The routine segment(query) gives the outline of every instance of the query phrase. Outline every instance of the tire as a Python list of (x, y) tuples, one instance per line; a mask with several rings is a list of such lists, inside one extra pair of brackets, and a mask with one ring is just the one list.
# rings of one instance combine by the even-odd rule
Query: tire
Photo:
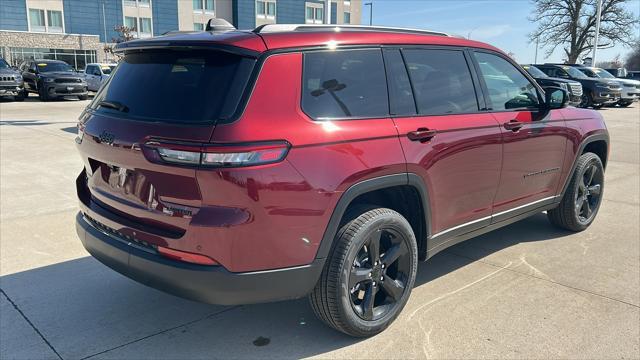
[(598, 105), (593, 105), (593, 108), (597, 110), (602, 109), (600, 108), (604, 107), (604, 104), (596, 104)]
[(589, 93), (584, 93), (582, 96), (582, 100), (580, 104), (579, 103), (579, 107), (584, 108), (588, 108), (592, 106), (593, 106), (593, 99), (591, 94)]
[(43, 86), (41, 86), (38, 91), (39, 96), (39, 100), (45, 102), (50, 100), (50, 98), (46, 90)]
[(617, 104), (621, 107), (627, 107), (631, 105), (633, 103), (629, 102), (621, 102)]
[[(547, 212), (548, 217), (551, 223), (561, 228), (575, 232), (579, 232), (588, 228), (595, 218), (599, 209), (604, 191), (604, 169), (600, 158), (594, 153), (587, 152), (580, 156), (568, 187), (558, 207)], [(595, 174), (591, 172), (595, 170)]]
[[(396, 319), (408, 300), (415, 281), (418, 261), (416, 239), (410, 224), (402, 215), (390, 209), (378, 208), (361, 213), (342, 226), (336, 235), (331, 252), (318, 282), (309, 297), (312, 308), (317, 317), (330, 326), (342, 332), (355, 337), (367, 337), (379, 333), (385, 329)], [(366, 246), (375, 243), (379, 244), (376, 257), (376, 246)], [(370, 261), (371, 257), (378, 260)]]
[(14, 101), (20, 102), (24, 101), (28, 94), (25, 90), (22, 91), (17, 94), (19, 95), (14, 96)]
[(79, 95), (78, 98), (80, 100), (86, 100), (88, 99), (88, 95), (86, 94), (84, 95)]

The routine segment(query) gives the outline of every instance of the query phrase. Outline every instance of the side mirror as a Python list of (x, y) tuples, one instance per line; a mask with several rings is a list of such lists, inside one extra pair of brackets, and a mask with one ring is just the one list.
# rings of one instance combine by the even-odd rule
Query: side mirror
[(548, 110), (559, 109), (567, 107), (569, 100), (568, 94), (566, 90), (558, 87), (549, 86), (544, 88), (545, 92), (545, 106)]

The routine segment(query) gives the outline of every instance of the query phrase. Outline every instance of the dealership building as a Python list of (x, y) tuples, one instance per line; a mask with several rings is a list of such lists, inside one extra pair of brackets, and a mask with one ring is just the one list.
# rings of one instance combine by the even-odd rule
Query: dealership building
[(104, 51), (106, 45), (119, 36), (114, 27), (124, 25), (134, 29), (134, 36), (140, 38), (156, 36), (175, 30), (186, 31), (203, 30), (210, 18), (223, 18), (239, 29), (252, 29), (259, 25), (277, 23), (338, 24), (360, 24), (362, 4), (361, 0), (344, 1), (340, 0), (1, 0), (0, 13), (0, 56), (14, 66), (26, 59), (35, 58), (57, 59), (65, 61), (77, 69), (83, 69), (86, 63), (108, 61), (113, 56)]

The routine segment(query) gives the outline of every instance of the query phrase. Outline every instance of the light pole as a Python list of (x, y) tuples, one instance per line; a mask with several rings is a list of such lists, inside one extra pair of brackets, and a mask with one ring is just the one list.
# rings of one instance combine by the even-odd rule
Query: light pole
[(472, 33), (472, 32), (479, 28), (481, 26), (478, 26), (474, 28), (468, 32), (467, 40), (468, 38), (470, 41), (470, 37)]
[(534, 64), (537, 64), (538, 51), (539, 43), (539, 37), (536, 37), (536, 42), (535, 55)]
[(373, 2), (368, 2), (364, 4), (366, 6), (370, 6), (370, 10), (369, 23), (370, 27), (372, 24), (372, 18), (373, 6)]
[(601, 15), (602, 0), (597, 0), (597, 15), (595, 33), (594, 43), (593, 48), (592, 61), (591, 66), (596, 66), (596, 62), (597, 52), (599, 33), (600, 29)]

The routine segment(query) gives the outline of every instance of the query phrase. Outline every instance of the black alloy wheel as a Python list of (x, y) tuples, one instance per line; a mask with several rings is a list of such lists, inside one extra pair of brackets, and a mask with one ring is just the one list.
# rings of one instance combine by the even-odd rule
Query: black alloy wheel
[(373, 232), (358, 252), (351, 268), (348, 287), (351, 295), (351, 305), (358, 316), (367, 321), (380, 319), (393, 310), (404, 293), (410, 276), (411, 268), (411, 260), (408, 248), (401, 235), (394, 229), (382, 228)]
[(590, 223), (595, 214), (594, 210), (598, 208), (601, 199), (603, 176), (602, 170), (595, 164), (590, 164), (583, 173), (575, 195), (575, 204), (578, 220), (582, 223)]

